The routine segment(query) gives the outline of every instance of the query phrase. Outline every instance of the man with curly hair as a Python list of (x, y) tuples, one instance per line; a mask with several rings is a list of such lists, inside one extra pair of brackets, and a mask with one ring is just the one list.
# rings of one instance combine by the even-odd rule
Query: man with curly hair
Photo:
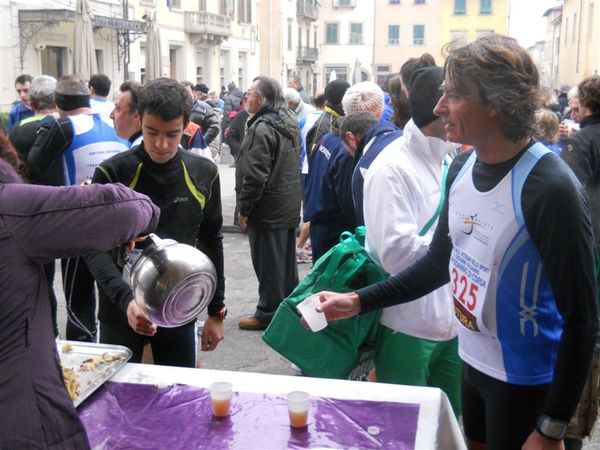
[(598, 329), (596, 280), (594, 268), (594, 243), (587, 199), (581, 185), (557, 155), (533, 139), (536, 109), (539, 103), (539, 73), (529, 54), (512, 38), (491, 34), (451, 51), (446, 61), (443, 94), (434, 110), (443, 122), (446, 140), (474, 146), (454, 159), (447, 176), (446, 196), (428, 252), (412, 265), (385, 281), (350, 293), (320, 293), (321, 309), (329, 320), (345, 318), (382, 307), (414, 301), (450, 281), (459, 340), (459, 355), (463, 361), (461, 401), (465, 434), (470, 448), (495, 450), (510, 449), (563, 449), (567, 427), (579, 401), (591, 363)]

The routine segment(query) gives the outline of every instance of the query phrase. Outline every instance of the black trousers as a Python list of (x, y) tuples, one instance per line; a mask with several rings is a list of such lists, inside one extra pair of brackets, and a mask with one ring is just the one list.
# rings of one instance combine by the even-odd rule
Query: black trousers
[(262, 322), (269, 323), (282, 300), (289, 295), (298, 283), (298, 271), (295, 252), (296, 228), (276, 229), (258, 229), (248, 228), (248, 234), (252, 261), (259, 285), (259, 298), (255, 317)]
[(463, 366), (461, 392), (463, 420), (465, 435), (470, 439), (477, 442), (487, 442), (487, 450), (520, 450), (526, 439), (535, 429), (537, 419), (541, 413), (548, 390), (549, 384), (528, 386), (510, 384), (491, 377), (464, 363)]
[(158, 327), (157, 333), (150, 338), (137, 333), (125, 322), (121, 321), (109, 322), (100, 321), (100, 342), (107, 344), (122, 345), (132, 350), (133, 355), (129, 362), (141, 363), (143, 352), (143, 346), (150, 341), (154, 362), (154, 364), (195, 368), (196, 356), (195, 320), (182, 326), (173, 328), (166, 328)]
[(96, 326), (96, 304), (95, 281), (86, 264), (84, 258), (69, 258), (61, 260), (63, 287), (66, 300), (68, 323), (67, 321), (66, 335), (68, 340), (91, 342), (95, 342), (97, 333)]

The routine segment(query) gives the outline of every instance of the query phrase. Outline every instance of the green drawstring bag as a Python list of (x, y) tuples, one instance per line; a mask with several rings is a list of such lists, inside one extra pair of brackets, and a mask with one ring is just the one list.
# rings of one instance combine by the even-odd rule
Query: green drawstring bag
[(358, 363), (361, 355), (362, 349), (373, 345), (376, 337), (381, 311), (379, 310), (350, 318), (329, 323), (327, 327), (317, 333), (304, 328), (300, 321), (300, 316), (295, 307), (309, 296), (324, 290), (339, 292), (351, 292), (371, 284), (384, 280), (389, 276), (369, 256), (364, 248), (365, 229), (362, 225), (356, 229), (354, 234), (347, 232), (342, 233), (339, 243), (332, 248), (317, 261), (311, 271), (280, 305), (262, 338), (271, 347), (300, 368), (305, 375), (314, 377), (346, 379)]

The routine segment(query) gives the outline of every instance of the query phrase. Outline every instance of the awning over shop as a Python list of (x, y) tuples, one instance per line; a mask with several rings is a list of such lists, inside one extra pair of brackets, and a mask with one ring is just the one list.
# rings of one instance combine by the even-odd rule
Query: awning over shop
[[(23, 68), (25, 51), (35, 36), (43, 29), (50, 26), (56, 25), (60, 22), (75, 22), (75, 11), (66, 9), (21, 9), (18, 13), (20, 40), (21, 69)], [(95, 15), (92, 17), (92, 26), (95, 28), (106, 28), (116, 30), (119, 34), (128, 33), (141, 34), (146, 32), (147, 22)], [(117, 41), (120, 45), (121, 38)]]

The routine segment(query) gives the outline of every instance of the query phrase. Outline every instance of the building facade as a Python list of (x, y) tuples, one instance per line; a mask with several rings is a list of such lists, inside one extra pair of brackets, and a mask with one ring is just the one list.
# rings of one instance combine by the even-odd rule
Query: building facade
[(544, 51), (543, 56), (538, 63), (538, 67), (541, 73), (543, 73), (542, 78), (541, 85), (547, 88), (560, 89), (559, 78), (559, 61), (560, 39), (562, 15), (562, 6), (555, 6), (547, 10), (543, 16), (547, 19), (546, 34), (544, 44)]
[[(126, 79), (145, 80), (146, 64), (145, 58), (146, 34), (150, 17), (155, 17), (161, 34), (161, 74), (175, 79), (202, 82), (216, 90), (233, 82), (242, 89), (247, 88), (255, 76), (262, 74), (276, 78), (285, 86), (290, 75), (298, 75), (307, 91), (314, 95), (334, 76), (352, 83), (369, 79), (383, 85), (389, 75), (397, 72), (406, 59), (430, 52), (442, 64), (445, 44), (461, 45), (483, 34), (493, 32), (507, 35), (509, 19), (509, 0), (88, 0), (92, 11), (94, 38), (98, 70), (111, 78), (115, 87)], [(72, 59), (76, 0), (2, 0), (0, 8), (0, 109), (6, 112), (15, 100), (14, 79), (21, 73), (52, 75), (58, 77), (73, 72)], [(546, 39), (531, 48), (540, 69), (542, 86), (557, 88), (565, 84), (573, 85), (600, 69), (600, 6), (598, 0), (565, 0), (562, 6), (551, 7), (544, 15), (548, 22)]]
[[(25, 73), (33, 75), (46, 74), (58, 77), (71, 73), (73, 69), (72, 55), (76, 0), (63, 0), (59, 2), (52, 0), (10, 0), (0, 3), (0, 59), (3, 63), (0, 69), (0, 102), (2, 111), (8, 111), (16, 97), (13, 80), (20, 74)], [(122, 80), (123, 76), (121, 35), (126, 31), (133, 34), (143, 32), (145, 23), (123, 20), (123, 6), (121, 0), (94, 0), (89, 2), (93, 13), (94, 39), (98, 70), (106, 74), (114, 80)]]
[(441, 0), (385, 0), (376, 3), (375, 13), (374, 40), (374, 81), (383, 86), (389, 75), (399, 72), (401, 66), (408, 58), (420, 56), (424, 53), (431, 53), (438, 61), (440, 57), (440, 6)]
[(558, 82), (553, 87), (560, 85), (575, 85), (590, 75), (599, 73), (600, 63), (599, 47), (600, 43), (600, 3), (596, 0), (565, 0), (562, 7), (559, 42)]
[[(161, 75), (178, 79), (205, 83), (216, 91), (232, 82), (244, 90), (260, 72), (259, 61), (260, 50), (258, 38), (258, 0), (89, 0), (93, 20), (94, 38), (98, 71), (107, 74), (116, 88), (125, 78), (144, 81), (146, 33), (149, 17), (155, 16), (161, 35)], [(0, 102), (2, 111), (8, 111), (15, 100), (14, 79), (21, 73), (35, 75), (46, 74), (58, 77), (73, 72), (72, 59), (76, 0), (10, 0), (0, 3), (0, 56), (3, 63), (0, 69)]]
[(490, 33), (508, 34), (509, 12), (509, 0), (441, 0), (440, 11), (440, 48), (446, 45), (459, 46), (469, 42), (482, 35)]
[(320, 6), (316, 0), (296, 0), (296, 7), (297, 33), (296, 65), (295, 74), (299, 76), (303, 85), (311, 95), (315, 94), (318, 81), (317, 76), (317, 63), (319, 59), (319, 43), (318, 39), (319, 33), (318, 22)]
[[(245, 90), (259, 70), (258, 21), (258, 0), (129, 0), (130, 4), (134, 3), (132, 13), (137, 20), (142, 20), (154, 11), (161, 35), (162, 75), (179, 80), (186, 80), (196, 83), (204, 83), (218, 92), (221, 86), (226, 86), (231, 82)], [(144, 80), (145, 64), (145, 36), (142, 35), (131, 44), (131, 57), (129, 78)]]
[(375, 44), (374, 40), (375, 10), (377, 1), (371, 0), (329, 0), (322, 1), (319, 13), (318, 27), (319, 57), (318, 64), (317, 89), (321, 90), (334, 75), (338, 79), (344, 79), (351, 83), (372, 79), (374, 62), (373, 58)]

